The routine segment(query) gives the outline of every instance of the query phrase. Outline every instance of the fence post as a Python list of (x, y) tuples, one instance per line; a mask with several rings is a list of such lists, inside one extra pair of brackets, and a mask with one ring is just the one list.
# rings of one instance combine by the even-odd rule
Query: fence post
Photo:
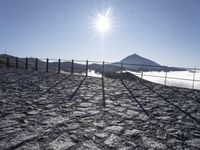
[(122, 79), (122, 75), (123, 67), (123, 63), (121, 63), (121, 67), (120, 76), (121, 81)]
[(60, 64), (61, 60), (59, 58), (58, 63), (58, 73), (60, 73)]
[(26, 60), (25, 64), (25, 68), (27, 71), (28, 67), (28, 58), (26, 56), (26, 58), (25, 62)]
[(105, 62), (103, 60), (102, 69), (102, 79), (104, 76), (104, 66)]
[(88, 76), (88, 60), (86, 60), (86, 76)]
[(35, 69), (37, 72), (38, 68), (38, 58), (36, 58), (35, 63)]
[(194, 89), (195, 80), (196, 68), (194, 68), (193, 80), (192, 89)]
[(143, 66), (142, 64), (141, 73), (141, 79), (143, 79)]
[(164, 84), (166, 87), (167, 82), (167, 78), (168, 66), (166, 66), (165, 75), (165, 79)]
[(48, 72), (48, 68), (49, 60), (47, 57), (46, 62), (46, 72)]
[(18, 57), (16, 57), (16, 69), (18, 69)]
[(71, 75), (73, 75), (74, 67), (74, 60), (72, 58), (71, 67)]
[(7, 58), (7, 68), (9, 68), (10, 67), (9, 58), (8, 56)]
[(105, 72), (104, 67), (105, 62), (103, 60), (102, 69), (102, 95), (103, 105), (104, 109), (106, 106), (105, 97), (104, 84), (104, 70)]

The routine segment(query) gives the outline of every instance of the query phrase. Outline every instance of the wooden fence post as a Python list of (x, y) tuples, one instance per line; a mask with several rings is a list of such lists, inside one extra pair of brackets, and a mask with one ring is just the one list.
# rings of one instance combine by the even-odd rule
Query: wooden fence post
[(25, 63), (25, 68), (27, 71), (28, 67), (28, 58), (26, 56)]
[(9, 57), (7, 57), (7, 68), (11, 67), (10, 66)]
[(103, 60), (102, 69), (102, 77), (104, 77), (104, 70), (105, 72), (104, 67), (105, 62)]
[(86, 76), (88, 76), (88, 60), (86, 60)]
[(120, 76), (121, 81), (122, 79), (123, 67), (123, 63), (121, 63), (121, 67)]
[(105, 63), (103, 60), (102, 69), (102, 100), (103, 100), (102, 104), (104, 108), (106, 107), (105, 96), (104, 83), (104, 76), (105, 74), (104, 75), (105, 71), (104, 65)]
[(35, 69), (37, 72), (38, 68), (38, 58), (36, 58), (35, 61)]
[(166, 66), (165, 77), (164, 85), (166, 86), (167, 84), (167, 78), (168, 66)]
[(18, 69), (18, 57), (16, 57), (16, 69)]
[(143, 68), (144, 68), (142, 64), (141, 73), (141, 79), (143, 79)]
[(48, 67), (49, 61), (49, 59), (47, 57), (46, 64), (46, 72), (48, 72), (48, 68), (50, 67)]
[(194, 89), (195, 81), (196, 68), (194, 68), (193, 80), (192, 89)]
[(74, 69), (74, 60), (72, 58), (71, 67), (71, 75), (73, 75)]
[(60, 73), (60, 66), (61, 60), (59, 58), (58, 63), (58, 73)]

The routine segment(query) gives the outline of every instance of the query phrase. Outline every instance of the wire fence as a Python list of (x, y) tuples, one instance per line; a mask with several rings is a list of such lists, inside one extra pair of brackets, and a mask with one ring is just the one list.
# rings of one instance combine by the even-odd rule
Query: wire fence
[(132, 64), (125, 63), (109, 62), (92, 61), (84, 60), (74, 60), (60, 59), (38, 58), (32, 58), (4, 57), (0, 57), (0, 67), (5, 67), (10, 68), (10, 67), (18, 69), (29, 69), (37, 71), (46, 72), (52, 72), (63, 73), (70, 72), (71, 74), (76, 73), (82, 74), (87, 76), (91, 76), (102, 77), (106, 73), (117, 74), (115, 73), (122, 74), (128, 72), (142, 79), (148, 80), (154, 82), (165, 85), (182, 87), (186, 87), (194, 89), (200, 89), (200, 68), (185, 68), (179, 67), (157, 66), (150, 65)]

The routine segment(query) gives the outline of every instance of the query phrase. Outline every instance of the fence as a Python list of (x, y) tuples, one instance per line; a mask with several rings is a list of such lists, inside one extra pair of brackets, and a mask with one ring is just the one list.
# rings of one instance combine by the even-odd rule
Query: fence
[[(165, 85), (174, 86), (185, 87), (195, 89), (200, 89), (200, 69), (196, 68), (189, 68), (177, 67), (159, 66), (149, 65), (129, 64), (121, 64), (121, 72), (129, 72), (143, 79), (158, 83)], [(130, 69), (133, 68), (135, 69)]]
[(17, 69), (23, 68), (27, 70), (28, 69), (32, 69), (37, 71), (41, 71), (50, 72), (52, 71), (60, 73), (70, 72), (71, 74), (75, 73), (79, 73), (88, 76), (92, 76), (101, 77), (105, 72), (116, 73), (120, 73), (121, 75), (126, 72), (131, 73), (143, 79), (158, 83), (165, 85), (171, 85), (183, 87), (186, 87), (194, 89), (200, 89), (200, 69), (196, 68), (183, 68), (177, 67), (159, 66), (147, 65), (135, 64), (119, 63), (109, 62), (105, 62), (82, 60), (73, 60), (59, 59), (39, 58), (41, 59), (35, 58), (30, 58), (6, 57), (2, 57), (0, 60), (0, 66), (13, 67)]

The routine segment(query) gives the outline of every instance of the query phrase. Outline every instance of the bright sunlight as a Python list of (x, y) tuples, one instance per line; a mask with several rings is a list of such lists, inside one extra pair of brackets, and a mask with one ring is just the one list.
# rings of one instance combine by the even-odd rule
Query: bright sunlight
[(110, 11), (111, 9), (110, 8), (104, 13), (98, 13), (96, 18), (94, 20), (94, 25), (98, 32), (102, 33), (103, 35), (109, 31), (110, 30), (111, 30), (112, 23), (111, 20)]
[(108, 16), (105, 16), (101, 14), (99, 14), (97, 19), (95, 23), (95, 25), (98, 31), (102, 32), (103, 33), (107, 32), (108, 30), (109, 32), (109, 29), (111, 25), (111, 24), (110, 20)]

